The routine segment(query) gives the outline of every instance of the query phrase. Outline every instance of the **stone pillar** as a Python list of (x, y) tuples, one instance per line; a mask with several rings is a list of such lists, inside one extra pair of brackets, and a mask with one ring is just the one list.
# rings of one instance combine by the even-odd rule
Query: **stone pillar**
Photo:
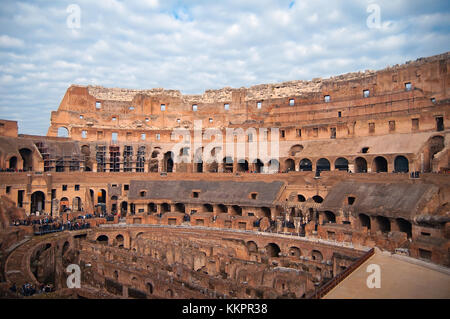
[(282, 222), (283, 221), (283, 217), (279, 216), (277, 216), (276, 219), (276, 226), (277, 232), (281, 232), (283, 231)]
[(377, 221), (376, 216), (369, 216), (370, 218), (371, 229), (374, 233), (380, 230), (379, 225)]
[(294, 217), (293, 219), (294, 221), (295, 229), (297, 233), (300, 233), (301, 223), (301, 217)]

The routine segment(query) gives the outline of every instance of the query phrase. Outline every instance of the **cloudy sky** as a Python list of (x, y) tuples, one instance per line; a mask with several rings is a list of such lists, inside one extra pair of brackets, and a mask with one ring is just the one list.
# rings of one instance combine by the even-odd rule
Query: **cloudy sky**
[(50, 112), (57, 109), (66, 89), (72, 84), (143, 89), (159, 87), (177, 89), (186, 94), (200, 94), (207, 89), (218, 89), (226, 86), (237, 87), (294, 80), (309, 80), (315, 77), (325, 77), (369, 69), (378, 69), (423, 57), (450, 51), (450, 1), (390, 0), (333, 1), (325, 0), (229, 0), (225, 1), (131, 0), (12, 1), (2, 1), (0, 8), (0, 118), (19, 121), (19, 133), (45, 135), (49, 126)]

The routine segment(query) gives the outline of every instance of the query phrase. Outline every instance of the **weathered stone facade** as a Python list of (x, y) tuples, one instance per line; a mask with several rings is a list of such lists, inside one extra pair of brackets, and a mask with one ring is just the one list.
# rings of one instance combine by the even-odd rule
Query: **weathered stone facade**
[[(90, 220), (91, 230), (77, 238), (68, 234), (56, 235), (42, 246), (34, 237), (29, 243), (36, 253), (20, 255), (31, 268), (26, 270), (30, 280), (54, 282), (62, 295), (74, 295), (63, 289), (64, 274), (50, 272), (46, 265), (59, 269), (68, 261), (82, 264), (88, 289), (77, 291), (78, 296), (170, 298), (238, 298), (306, 297), (314, 289), (347, 268), (371, 246), (393, 251), (400, 248), (411, 256), (446, 266), (450, 265), (449, 223), (450, 179), (449, 137), (450, 55), (446, 53), (378, 71), (369, 71), (309, 81), (296, 81), (234, 89), (209, 90), (201, 95), (182, 95), (179, 91), (159, 89), (139, 90), (75, 86), (69, 87), (57, 111), (53, 112), (47, 136), (17, 135), (17, 122), (0, 120), (0, 220), (2, 227), (1, 250), (5, 252), (32, 233), (25, 227), (9, 228), (8, 220), (38, 213), (64, 218), (69, 210), (74, 216), (104, 211), (116, 213), (112, 221), (101, 218)], [(196, 145), (195, 121), (201, 121), (202, 133), (214, 127), (224, 138), (204, 138), (202, 146)], [(171, 139), (172, 130), (184, 128), (193, 143), (185, 147), (175, 148), (182, 138)], [(251, 143), (266, 149), (268, 156), (253, 156), (248, 149)], [(245, 152), (224, 153), (228, 145), (243, 144)], [(261, 127), (277, 135), (268, 135), (268, 145), (263, 144)], [(225, 134), (228, 128), (242, 133), (237, 137)], [(57, 137), (60, 128), (66, 128), (68, 137)], [(277, 156), (270, 148), (278, 140)]]

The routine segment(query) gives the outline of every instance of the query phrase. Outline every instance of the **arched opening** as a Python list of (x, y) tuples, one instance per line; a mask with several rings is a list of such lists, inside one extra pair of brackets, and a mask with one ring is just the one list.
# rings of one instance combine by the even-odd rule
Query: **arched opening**
[(295, 161), (292, 159), (286, 159), (285, 162), (285, 169), (287, 172), (291, 171), (295, 171)]
[(213, 206), (210, 204), (204, 204), (203, 207), (205, 212), (213, 212)]
[(359, 213), (359, 219), (361, 227), (366, 227), (369, 231), (371, 228), (371, 222), (370, 217), (366, 215), (361, 213), (360, 215)]
[(373, 164), (375, 172), (387, 172), (388, 170), (388, 166), (387, 161), (384, 157), (380, 156), (379, 156), (374, 159)]
[(83, 145), (81, 148), (81, 154), (83, 155), (84, 161), (84, 170), (87, 171), (92, 171), (92, 168), (90, 162), (90, 146), (88, 145)]
[(445, 146), (444, 141), (444, 137), (442, 136), (435, 136), (431, 138), (429, 142), (429, 146), (430, 158), (433, 159), (435, 154), (436, 154), (443, 150)]
[(233, 171), (233, 159), (230, 157), (225, 157), (223, 160), (224, 172), (228, 173), (232, 173)]
[(304, 147), (301, 145), (295, 145), (291, 147), (289, 151), (289, 155), (291, 156), (295, 156), (299, 155), (299, 154), (303, 149)]
[(106, 191), (103, 189), (102, 189), (98, 191), (97, 196), (97, 202), (100, 204), (106, 204)]
[(227, 213), (228, 211), (228, 210), (227, 206), (223, 204), (219, 204), (218, 207), (219, 211), (222, 213)]
[(265, 247), (267, 255), (270, 257), (279, 257), (279, 254), (281, 251), (278, 245), (274, 243), (270, 243)]
[(265, 217), (267, 217), (270, 221), (271, 217), (271, 209), (268, 207), (262, 207), (261, 210), (264, 218)]
[(203, 171), (203, 162), (200, 158), (198, 161), (198, 162), (195, 163), (195, 169), (197, 173), (202, 173)]
[(26, 171), (32, 171), (32, 151), (26, 148), (23, 148), (19, 150), (19, 152), (23, 160), (23, 170)]
[(317, 261), (321, 261), (323, 260), (323, 256), (321, 252), (317, 250), (312, 250), (312, 252), (311, 257), (312, 255), (312, 260)]
[(173, 153), (171, 152), (166, 152), (164, 155), (164, 171), (167, 172), (173, 172), (174, 163), (173, 160)]
[(321, 203), (323, 202), (323, 198), (321, 197), (322, 196), (316, 195), (312, 197), (313, 201), (317, 203)]
[(399, 231), (403, 232), (407, 234), (407, 238), (411, 238), (412, 236), (412, 224), (408, 221), (402, 218), (397, 218), (396, 221)]
[(148, 203), (147, 207), (148, 211), (148, 213), (156, 213), (157, 211), (157, 205), (155, 203), (151, 202), (152, 203)]
[(62, 255), (63, 255), (69, 250), (70, 246), (70, 245), (68, 241), (66, 241), (63, 246), (62, 251)]
[(30, 209), (31, 214), (35, 214), (37, 212), (43, 212), (45, 209), (45, 196), (43, 192), (41, 191), (35, 191), (31, 196), (31, 211)]
[(407, 173), (409, 170), (409, 162), (407, 158), (403, 156), (397, 156), (394, 161), (394, 171), (396, 172)]
[(96, 241), (100, 244), (107, 245), (108, 243), (109, 238), (105, 235), (101, 235), (97, 237)]
[(67, 128), (65, 127), (59, 127), (57, 132), (57, 136), (60, 137), (69, 137), (69, 132)]
[(117, 208), (118, 210), (117, 202), (118, 198), (115, 194), (114, 196), (111, 196), (111, 212), (115, 214), (116, 212), (117, 214)]
[(305, 202), (306, 200), (306, 199), (302, 194), (298, 194), (297, 197), (298, 202)]
[(237, 205), (233, 205), (232, 208), (232, 214), (230, 215), (235, 215), (242, 216), (242, 209), (241, 207)]
[(335, 169), (341, 171), (348, 171), (348, 160), (344, 158), (340, 157), (341, 158), (336, 159), (335, 164)]
[(118, 270), (114, 271), (113, 276), (116, 281), (118, 281), (119, 277), (118, 271), (116, 271)]
[(299, 166), (300, 171), (312, 171), (312, 164), (311, 160), (305, 158), (301, 160)]
[(317, 171), (330, 171), (330, 163), (326, 158), (322, 158), (317, 161), (316, 168)]
[(124, 238), (123, 235), (120, 234), (116, 236), (115, 241), (115, 246), (122, 247), (123, 247), (124, 242)]
[(9, 166), (8, 168), (15, 171), (17, 170), (17, 158), (16, 156), (12, 156), (9, 160)]
[(366, 173), (367, 171), (367, 162), (364, 158), (360, 157), (359, 157), (355, 159), (355, 169), (356, 173)]
[(81, 198), (77, 196), (73, 200), (73, 206), (72, 204), (73, 211), (81, 211), (82, 209), (82, 202)]
[(238, 160), (238, 169), (237, 167), (238, 172), (248, 172), (249, 168), (248, 161), (243, 159), (239, 159), (241, 160)]
[(164, 203), (162, 204), (161, 205), (161, 213), (163, 214), (171, 211), (170, 205), (168, 203)]
[(121, 204), (121, 217), (126, 217), (127, 215), (128, 209), (128, 205), (127, 201), (123, 201)]
[(248, 252), (249, 253), (256, 253), (258, 252), (258, 248), (257, 244), (253, 241), (248, 241), (246, 245)]
[(182, 203), (176, 203), (175, 206), (175, 210), (182, 213), (185, 213), (185, 205)]
[(147, 293), (151, 295), (152, 293), (153, 295), (153, 285), (149, 282), (146, 284), (147, 288)]
[(268, 163), (268, 168), (270, 173), (278, 173), (280, 168), (280, 164), (279, 164), (278, 160), (274, 159), (271, 159)]
[(264, 164), (263, 163), (260, 159), (255, 159), (253, 163), (254, 167), (254, 172), (257, 173), (262, 173), (263, 171)]
[(289, 256), (294, 257), (299, 257), (301, 256), (301, 252), (299, 248), (294, 246), (293, 246), (289, 248)]
[(323, 215), (323, 224), (330, 223), (336, 223), (336, 217), (334, 213), (330, 211), (325, 211)]
[(389, 219), (383, 216), (377, 216), (376, 219), (378, 226), (379, 230), (383, 233), (387, 233), (391, 231), (391, 227)]

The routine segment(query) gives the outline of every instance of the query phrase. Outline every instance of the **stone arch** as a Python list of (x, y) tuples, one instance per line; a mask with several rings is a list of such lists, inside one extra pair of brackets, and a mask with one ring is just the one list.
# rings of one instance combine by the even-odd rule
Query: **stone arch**
[(220, 212), (222, 213), (226, 213), (228, 212), (228, 208), (227, 206), (223, 204), (220, 204), (217, 206)]
[(23, 170), (26, 171), (30, 171), (33, 169), (32, 152), (30, 149), (26, 148), (21, 148), (19, 151), (20, 154), (23, 160)]
[(182, 203), (176, 203), (175, 206), (175, 210), (182, 213), (185, 213), (185, 205)]
[(383, 233), (387, 233), (391, 231), (391, 226), (390, 221), (387, 217), (381, 216), (376, 216), (376, 220), (378, 227), (379, 230)]
[(289, 256), (294, 257), (299, 257), (301, 256), (301, 252), (300, 248), (299, 248), (295, 246), (292, 246), (290, 247), (288, 252)]
[(321, 203), (323, 202), (323, 198), (321, 197), (322, 196), (316, 195), (312, 197), (313, 201), (317, 203)]
[(258, 252), (258, 248), (257, 244), (253, 241), (248, 241), (246, 244), (247, 249), (249, 253), (256, 253)]
[(367, 227), (368, 230), (372, 229), (371, 228), (371, 221), (369, 216), (365, 214), (361, 213), (358, 215), (361, 227)]
[(372, 170), (378, 173), (379, 172), (387, 172), (388, 170), (388, 165), (387, 161), (384, 157), (380, 156), (378, 156), (374, 158), (372, 167), (374, 168)]
[(399, 155), (399, 156), (396, 157), (394, 161), (394, 171), (397, 172), (405, 173), (409, 172), (409, 163), (408, 159), (404, 156)]
[(97, 242), (104, 245), (108, 245), (109, 237), (106, 235), (99, 235), (96, 239)]
[(355, 172), (358, 173), (366, 173), (367, 171), (367, 160), (362, 157), (357, 157), (355, 160)]
[(153, 284), (149, 281), (146, 282), (147, 293), (150, 295), (152, 295), (154, 290)]
[(124, 245), (124, 236), (122, 234), (118, 234), (115, 238), (114, 242), (114, 246), (122, 247), (123, 249)]
[(430, 159), (433, 159), (435, 154), (439, 153), (440, 152), (444, 149), (445, 145), (445, 141), (444, 137), (440, 135), (436, 135), (436, 136), (431, 137), (428, 142), (429, 148), (429, 153)]
[(31, 198), (31, 204), (30, 211), (33, 215), (36, 211), (43, 212), (45, 209), (45, 194), (41, 191), (36, 191), (32, 193)]
[(278, 173), (280, 168), (280, 165), (278, 160), (276, 159), (271, 159), (268, 163), (268, 169), (270, 173)]
[(262, 213), (262, 217), (267, 217), (270, 221), (271, 217), (271, 209), (268, 207), (262, 207), (261, 209)]
[(122, 201), (120, 208), (121, 216), (122, 217), (126, 217), (128, 210), (128, 202), (126, 201)]
[(320, 251), (315, 249), (316, 250), (312, 250), (311, 254), (312, 260), (317, 261), (322, 261), (323, 259), (323, 255)]
[(70, 246), (69, 242), (67, 241), (65, 241), (62, 248), (62, 255), (63, 255), (69, 250)]
[(213, 212), (213, 205), (207, 203), (203, 205), (203, 209), (204, 208), (206, 212)]
[(228, 156), (223, 158), (223, 162), (224, 172), (227, 172), (232, 173), (233, 171), (233, 164), (234, 162), (232, 158)]
[(329, 211), (325, 211), (323, 214), (323, 223), (336, 223), (336, 216), (333, 212)]
[(302, 145), (298, 144), (293, 146), (292, 146), (289, 151), (289, 155), (292, 156), (298, 156), (299, 154), (304, 148)]
[(16, 156), (12, 156), (9, 160), (9, 164), (8, 168), (13, 170), (17, 170), (17, 163), (18, 161)]
[(264, 164), (260, 159), (256, 159), (253, 161), (254, 171), (256, 173), (262, 173), (263, 171)]
[(66, 127), (62, 126), (60, 127), (58, 127), (57, 132), (57, 136), (60, 137), (69, 137), (69, 131)]
[(230, 215), (235, 215), (242, 216), (242, 207), (241, 207), (237, 205), (233, 205), (232, 208), (231, 212), (233, 213)]
[(77, 196), (73, 198), (72, 203), (72, 207), (73, 211), (81, 211), (82, 209), (82, 201), (80, 197), (78, 196)]
[(344, 171), (348, 171), (348, 165), (349, 163), (347, 159), (342, 157), (338, 157), (340, 158), (337, 158), (334, 164), (335, 166), (335, 170)]
[(248, 172), (249, 168), (249, 166), (248, 161), (244, 159), (240, 159), (239, 161), (238, 159), (237, 165), (238, 163), (237, 171), (240, 172)]
[(269, 243), (269, 244), (265, 246), (266, 252), (269, 257), (279, 257), (279, 255), (281, 251), (280, 247), (276, 244), (274, 243)]
[(295, 171), (295, 161), (292, 159), (289, 158), (285, 160), (285, 170), (289, 172), (290, 171)]
[(174, 164), (173, 158), (174, 158), (173, 154), (174, 153), (169, 151), (164, 154), (164, 171), (167, 172), (173, 172)]
[(307, 158), (303, 158), (300, 162), (299, 165), (299, 170), (302, 171), (312, 171), (312, 162), (311, 160)]
[(167, 203), (162, 203), (161, 206), (161, 213), (163, 214), (167, 212), (170, 212), (171, 210), (171, 208), (169, 204)]
[(397, 218), (395, 221), (399, 230), (399, 231), (403, 232), (407, 234), (407, 238), (411, 238), (412, 236), (412, 224), (408, 220), (401, 218)]
[(329, 160), (325, 158), (320, 158), (316, 163), (316, 170), (319, 171), (330, 171), (331, 166)]

